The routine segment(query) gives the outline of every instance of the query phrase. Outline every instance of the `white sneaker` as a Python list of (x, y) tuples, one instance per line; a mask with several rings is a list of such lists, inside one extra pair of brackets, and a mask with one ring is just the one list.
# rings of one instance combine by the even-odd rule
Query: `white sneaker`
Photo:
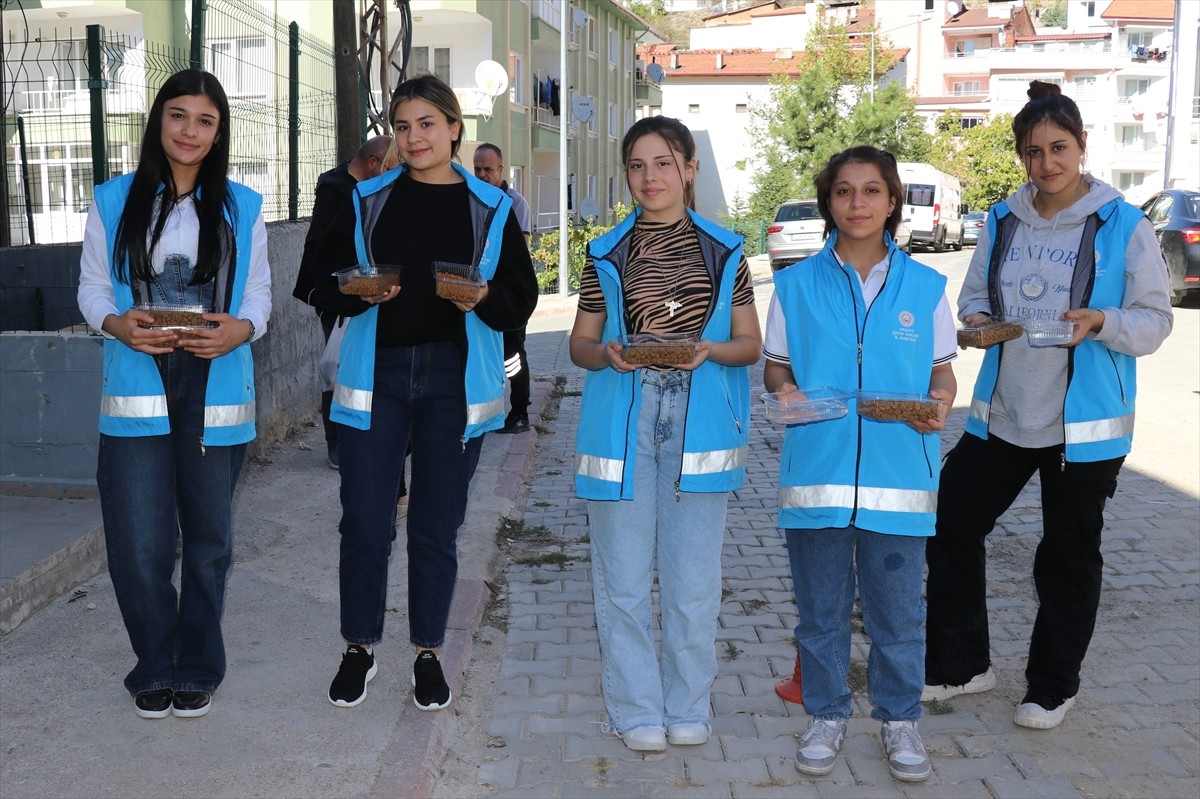
[(811, 722), (808, 730), (802, 737), (795, 756), (795, 764), (798, 771), (808, 775), (821, 776), (829, 773), (833, 770), (837, 757), (844, 742), (847, 726), (847, 720), (831, 720), (814, 718)]
[(655, 752), (667, 750), (667, 737), (666, 732), (662, 727), (642, 726), (624, 733), (619, 733), (619, 736), (630, 750)]
[(702, 745), (708, 741), (712, 730), (708, 724), (697, 722), (672, 724), (668, 729), (667, 736), (668, 742), (673, 745)]
[(895, 779), (908, 782), (918, 782), (926, 780), (931, 772), (931, 764), (914, 721), (894, 721), (882, 723), (881, 735), (890, 773)]
[(1040, 704), (1029, 702), (1018, 705), (1014, 720), (1015, 724), (1026, 728), (1043, 730), (1055, 728), (1062, 723), (1068, 710), (1072, 708), (1075, 702), (1075, 697), (1071, 697), (1062, 702), (1058, 707), (1052, 710), (1047, 710)]
[(943, 701), (958, 695), (980, 693), (988, 691), (995, 687), (996, 681), (993, 669), (989, 667), (984, 673), (977, 675), (963, 685), (954, 685), (944, 684), (940, 685), (926, 684), (921, 695), (921, 702), (937, 700)]

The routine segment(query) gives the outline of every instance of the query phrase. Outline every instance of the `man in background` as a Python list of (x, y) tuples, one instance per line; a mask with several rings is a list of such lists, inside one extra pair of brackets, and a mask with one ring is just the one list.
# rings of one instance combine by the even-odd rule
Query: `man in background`
[[(529, 428), (528, 409), (530, 402), (530, 378), (525, 347), (526, 329), (504, 332), (505, 370), (510, 383), (510, 411), (506, 418), (504, 427), (495, 432), (513, 434), (527, 432)], [(475, 176), (480, 179), (504, 190), (512, 199), (512, 208), (528, 247), (531, 240), (531, 212), (528, 204), (521, 194), (509, 186), (504, 178), (504, 171), (501, 148), (491, 143), (481, 143), (475, 151), (473, 160)]]
[[(355, 264), (335, 262), (330, 253), (353, 251), (353, 239), (356, 220), (351, 198), (357, 182), (382, 174), (384, 170), (384, 160), (392, 141), (391, 136), (381, 135), (367, 140), (360, 148), (355, 157), (320, 175), (315, 190), (315, 199), (293, 296), (312, 306), (311, 295), (319, 279), (323, 280), (335, 271), (350, 267)], [(339, 469), (336, 426), (329, 419), (333, 391), (322, 392), (321, 413), (327, 447), (328, 465), (333, 469)], [(337, 319), (336, 314), (317, 310), (326, 343)]]

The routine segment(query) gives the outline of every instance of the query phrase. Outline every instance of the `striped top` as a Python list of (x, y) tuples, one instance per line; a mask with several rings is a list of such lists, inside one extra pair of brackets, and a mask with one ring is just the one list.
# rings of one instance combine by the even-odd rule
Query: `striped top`
[[(635, 224), (629, 261), (622, 277), (629, 333), (684, 334), (699, 337), (714, 289), (704, 262), (696, 230), (690, 217), (685, 215), (681, 221), (667, 223), (652, 222), (639, 218)], [(578, 310), (593, 313), (605, 313), (606, 309), (595, 266), (589, 256), (581, 276)], [(733, 306), (754, 305), (755, 300), (749, 267), (743, 255), (737, 267), (733, 298)]]

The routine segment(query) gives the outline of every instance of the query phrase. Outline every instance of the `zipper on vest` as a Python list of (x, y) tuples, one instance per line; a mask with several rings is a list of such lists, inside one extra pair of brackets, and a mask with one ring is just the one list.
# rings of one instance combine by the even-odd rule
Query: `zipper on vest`
[(1111, 350), (1107, 350), (1107, 353), (1114, 370), (1114, 375), (1117, 381), (1121, 396), (1122, 405), (1128, 406), (1128, 401), (1119, 369), (1117, 368), (1113, 354)]
[(1060, 472), (1065, 472), (1066, 461), (1065, 454), (1065, 444), (1063, 448), (1060, 452)]
[(203, 437), (201, 435), (198, 439), (201, 455), (202, 457), (206, 456), (206, 449)]

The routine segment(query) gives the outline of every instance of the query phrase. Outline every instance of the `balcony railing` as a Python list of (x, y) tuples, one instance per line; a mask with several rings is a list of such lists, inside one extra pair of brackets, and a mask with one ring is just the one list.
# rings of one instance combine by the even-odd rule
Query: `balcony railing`
[(561, 31), (561, 21), (562, 3), (566, 0), (533, 0), (531, 12), (533, 18), (544, 21), (547, 25), (555, 30)]

